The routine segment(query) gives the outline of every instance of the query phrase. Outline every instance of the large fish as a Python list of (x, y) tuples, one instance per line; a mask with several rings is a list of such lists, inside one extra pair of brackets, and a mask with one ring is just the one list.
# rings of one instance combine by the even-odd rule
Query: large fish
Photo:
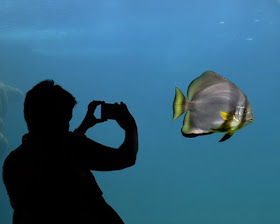
[(186, 137), (193, 137), (220, 132), (226, 132), (220, 142), (227, 140), (232, 136), (234, 132), (240, 129), (253, 121), (252, 108), (245, 94), (234, 84), (230, 81), (216, 73), (211, 71), (207, 71), (191, 82), (188, 88), (187, 99), (177, 86), (176, 89), (176, 93), (173, 105), (173, 110), (174, 114), (173, 119), (174, 120), (181, 116), (185, 112), (187, 111), (182, 129), (181, 128), (182, 134)]

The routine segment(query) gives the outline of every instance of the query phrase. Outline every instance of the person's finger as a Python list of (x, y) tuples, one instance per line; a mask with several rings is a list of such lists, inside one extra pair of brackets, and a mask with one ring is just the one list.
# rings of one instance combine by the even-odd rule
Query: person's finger
[(125, 103), (121, 102), (120, 107), (120, 111), (123, 112), (128, 111), (128, 109)]
[(91, 101), (89, 105), (93, 106), (97, 106), (103, 103), (105, 101), (92, 101), (92, 103)]
[(88, 105), (88, 109), (93, 112), (94, 112), (97, 107), (98, 106), (102, 104), (103, 103), (105, 102), (103, 101), (94, 101), (90, 102), (90, 104)]

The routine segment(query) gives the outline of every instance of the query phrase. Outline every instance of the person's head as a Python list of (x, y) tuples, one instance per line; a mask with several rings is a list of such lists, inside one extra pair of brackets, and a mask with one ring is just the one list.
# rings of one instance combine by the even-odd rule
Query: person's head
[(60, 86), (55, 84), (53, 80), (46, 80), (41, 82), (34, 86), (31, 90), (27, 92), (24, 104), (24, 116), (27, 123), (28, 129), (30, 133), (43, 134), (56, 134), (61, 132), (68, 131), (69, 127), (69, 123), (72, 117), (72, 112), (75, 105), (77, 103), (75, 99), (69, 92), (65, 90)]

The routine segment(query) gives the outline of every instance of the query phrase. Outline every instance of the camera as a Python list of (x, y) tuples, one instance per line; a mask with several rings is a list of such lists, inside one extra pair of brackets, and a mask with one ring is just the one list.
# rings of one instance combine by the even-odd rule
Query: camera
[(102, 120), (111, 119), (116, 119), (118, 113), (117, 111), (118, 105), (116, 104), (102, 103), (101, 106), (101, 118)]

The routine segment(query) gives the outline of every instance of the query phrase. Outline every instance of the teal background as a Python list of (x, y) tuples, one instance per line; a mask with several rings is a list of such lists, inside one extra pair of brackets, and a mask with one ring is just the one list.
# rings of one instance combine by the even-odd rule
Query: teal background
[[(80, 123), (86, 111), (87, 105), (91, 100), (104, 100), (110, 103), (124, 101), (137, 121), (139, 132), (139, 152), (136, 166), (120, 171), (94, 173), (107, 201), (120, 215), (127, 224), (157, 223), (166, 224), (264, 224), (280, 224), (280, 159), (278, 130), (279, 126), (280, 66), (280, 2), (275, 0), (161, 0), (66, 0), (12, 0), (0, 0), (0, 78), (3, 83), (19, 88), (25, 93), (41, 80), (52, 79), (73, 94), (78, 101), (71, 124), (71, 131)], [(223, 143), (218, 143), (223, 134), (216, 134), (190, 139), (184, 138), (180, 132), (184, 117), (172, 122), (172, 105), (176, 85), (185, 93), (190, 82), (206, 70), (212, 70), (228, 78), (244, 91), (252, 106), (255, 119), (253, 123), (238, 132), (230, 139)], [(0, 159), (2, 174), (2, 165), (5, 157), (21, 143), (21, 138), (27, 131), (23, 116), (23, 101), (9, 105), (6, 123), (6, 135), (9, 140), (9, 148)], [(107, 145), (118, 147), (122, 142), (124, 134), (114, 121), (97, 125), (87, 133), (88, 137)], [(12, 210), (0, 175), (0, 224), (12, 223)]]

